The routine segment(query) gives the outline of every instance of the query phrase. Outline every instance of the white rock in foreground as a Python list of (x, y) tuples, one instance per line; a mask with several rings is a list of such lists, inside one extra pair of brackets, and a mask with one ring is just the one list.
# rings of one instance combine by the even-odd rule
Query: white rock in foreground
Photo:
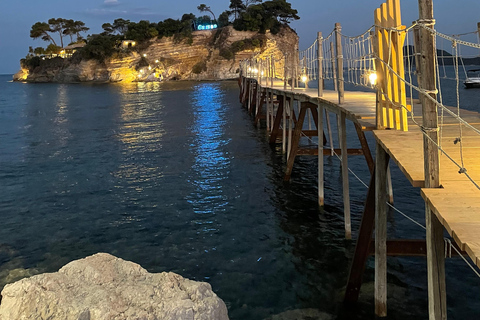
[(38, 275), (5, 286), (2, 292), (2, 300), (0, 306), (0, 320), (106, 320), (158, 320), (228, 320), (227, 310), (223, 301), (211, 290), (211, 286), (207, 283), (192, 281), (173, 273), (149, 273), (138, 264), (126, 261), (105, 253), (99, 253), (86, 258), (74, 261), (61, 268), (58, 272)]

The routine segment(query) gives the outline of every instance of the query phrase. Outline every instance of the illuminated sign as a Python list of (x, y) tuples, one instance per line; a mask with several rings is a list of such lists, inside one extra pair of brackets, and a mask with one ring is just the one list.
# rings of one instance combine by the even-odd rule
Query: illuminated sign
[(218, 27), (217, 24), (211, 24), (207, 25), (199, 25), (197, 28), (197, 30), (209, 30), (216, 29)]

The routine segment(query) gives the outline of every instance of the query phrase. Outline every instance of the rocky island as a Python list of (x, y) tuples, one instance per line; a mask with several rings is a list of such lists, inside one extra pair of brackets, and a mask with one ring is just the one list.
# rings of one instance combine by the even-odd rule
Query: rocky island
[[(150, 81), (155, 79), (176, 80), (220, 80), (237, 78), (239, 70), (239, 61), (255, 56), (261, 57), (273, 57), (280, 68), (286, 55), (293, 54), (298, 45), (298, 35), (288, 26), (283, 26), (280, 32), (274, 35), (268, 31), (264, 34), (251, 31), (237, 31), (231, 26), (227, 26), (220, 29), (196, 31), (192, 32), (192, 43), (175, 43), (174, 37), (164, 37), (160, 39), (150, 39), (144, 49), (137, 51), (130, 50), (105, 60), (69, 58), (56, 57), (52, 59), (42, 60), (40, 64), (32, 67), (22, 61), (20, 71), (14, 75), (14, 80), (30, 82), (87, 82)], [(231, 48), (241, 48), (236, 51)]]
[[(168, 19), (155, 23), (144, 20), (137, 22), (117, 18), (113, 23), (104, 23), (102, 27), (104, 32), (83, 38), (80, 34), (89, 30), (83, 22), (59, 18), (35, 23), (30, 32), (30, 36), (34, 39), (40, 38), (50, 43), (46, 49), (30, 47), (29, 53), (21, 62), (21, 70), (13, 76), (15, 81), (38, 82), (118, 82), (176, 80), (224, 80), (238, 77), (240, 60), (254, 57), (263, 58), (273, 58), (278, 71), (283, 70), (283, 64), (286, 56), (294, 54), (298, 48), (298, 35), (287, 25), (291, 20), (298, 19), (297, 12), (286, 0), (265, 1), (231, 1), (229, 9), (222, 13), (217, 20), (209, 7), (204, 4), (198, 6), (199, 11), (212, 13), (213, 19), (208, 16), (197, 17), (192, 14), (184, 14), (180, 20)], [(62, 45), (68, 35), (72, 42), (67, 46)], [(61, 41), (53, 40), (59, 36)]]

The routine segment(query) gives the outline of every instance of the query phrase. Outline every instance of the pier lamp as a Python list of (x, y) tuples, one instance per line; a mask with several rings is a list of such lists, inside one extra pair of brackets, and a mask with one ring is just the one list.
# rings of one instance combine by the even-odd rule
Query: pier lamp
[(301, 79), (302, 82), (305, 83), (308, 81), (308, 76), (306, 74), (302, 74)]
[(377, 79), (377, 75), (376, 73), (372, 71), (372, 72), (368, 74), (368, 79), (370, 83), (373, 87), (376, 85)]

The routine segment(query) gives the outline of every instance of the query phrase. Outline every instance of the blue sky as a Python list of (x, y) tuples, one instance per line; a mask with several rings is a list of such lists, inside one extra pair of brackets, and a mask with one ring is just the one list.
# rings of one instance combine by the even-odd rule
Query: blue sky
[[(111, 22), (116, 18), (129, 19), (133, 21), (146, 20), (157, 22), (170, 17), (179, 19), (183, 13), (192, 13), (199, 15), (196, 7), (201, 3), (208, 4), (217, 15), (228, 8), (229, 0), (82, 0), (78, 1), (58, 0), (0, 0), (0, 74), (10, 74), (19, 70), (19, 59), (26, 55), (29, 46), (46, 46), (45, 42), (38, 40), (34, 41), (29, 36), (30, 27), (37, 21), (46, 21), (50, 18), (64, 18), (84, 21), (90, 29), (89, 33), (100, 33), (102, 23)], [(373, 24), (373, 10), (381, 4), (383, 0), (290, 0), (292, 7), (298, 10), (301, 19), (291, 24), (300, 36), (300, 49), (305, 48), (315, 39), (317, 30), (327, 34), (332, 30), (335, 22), (341, 22), (343, 29), (343, 33), (349, 35), (356, 35), (362, 33)], [(438, 31), (449, 34), (457, 34), (475, 31), (480, 20), (480, 0), (434, 0), (436, 25)], [(418, 18), (418, 0), (402, 0), (402, 14), (403, 24), (408, 25)], [(476, 38), (469, 39), (476, 42)]]

